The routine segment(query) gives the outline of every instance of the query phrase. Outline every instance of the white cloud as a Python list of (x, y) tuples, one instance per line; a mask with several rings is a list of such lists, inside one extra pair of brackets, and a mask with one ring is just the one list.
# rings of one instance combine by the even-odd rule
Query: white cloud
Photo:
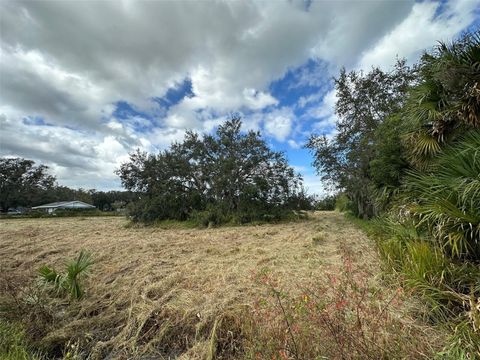
[(316, 93), (308, 95), (309, 96), (301, 96), (298, 101), (297, 103), (300, 108), (304, 108), (307, 105), (311, 103), (314, 103), (321, 100), (324, 96), (324, 94), (320, 92), (316, 92)]
[(303, 145), (299, 142), (292, 139), (289, 139), (287, 142), (290, 147), (294, 149), (300, 149)]
[(425, 49), (429, 49), (439, 41), (449, 41), (472, 23), (480, 6), (480, 0), (456, 0), (445, 3), (443, 11), (438, 15), (437, 12), (442, 3), (439, 2), (427, 1), (415, 4), (407, 17), (370, 48), (365, 51), (358, 64), (358, 68), (363, 69), (369, 69), (372, 65), (376, 65), (386, 68), (394, 63), (396, 56), (404, 57), (413, 62)]
[(259, 92), (254, 89), (250, 88), (251, 89), (244, 89), (243, 93), (244, 99), (245, 97), (247, 107), (254, 110), (259, 110), (271, 105), (277, 105), (278, 101), (271, 95), (264, 92)]
[[(107, 116), (113, 102), (123, 99), (143, 110), (155, 112), (155, 107), (149, 99), (153, 96), (162, 96), (168, 88), (186, 77), (191, 78), (194, 97), (187, 99), (170, 111), (170, 115), (180, 112), (174, 123), (183, 126), (190, 126), (195, 111), (207, 108), (224, 113), (245, 108), (256, 110), (278, 103), (267, 91), (269, 82), (281, 76), (287, 69), (302, 64), (320, 44), (330, 44), (332, 35), (338, 48), (327, 46), (328, 51), (315, 53), (329, 60), (339, 57), (353, 46), (352, 39), (359, 48), (369, 41), (372, 33), (387, 28), (392, 19), (399, 18), (410, 6), (407, 1), (400, 4), (338, 3), (314, 2), (306, 12), (304, 2), (213, 2), (208, 4), (191, 2), (113, 2), (102, 1), (57, 3), (22, 1), (1, 3), (2, 17), (2, 101), (32, 114), (45, 116), (57, 124), (81, 123), (83, 127), (98, 128), (99, 118)], [(384, 11), (382, 21), (367, 28), (359, 28), (353, 33), (349, 32), (352, 14), (367, 16)], [(342, 31), (345, 42), (338, 41), (337, 31)], [(188, 117), (182, 112), (192, 112)], [(335, 24), (335, 32), (329, 29)], [(330, 21), (335, 18), (338, 24)]]
[[(1, 155), (20, 155), (47, 163), (60, 173), (59, 178), (67, 184), (105, 186), (119, 183), (110, 171), (135, 147), (152, 150), (166, 147), (172, 141), (181, 140), (187, 128), (209, 132), (232, 112), (246, 113), (244, 129), (260, 130), (280, 141), (287, 141), (292, 148), (297, 147), (302, 118), (296, 119), (291, 107), (286, 107), (270, 92), (269, 83), (311, 59), (318, 64), (318, 71), (302, 71), (296, 81), (304, 85), (321, 86), (325, 70), (333, 75), (342, 64), (349, 68), (374, 64), (388, 64), (397, 49), (401, 56), (412, 56), (438, 39), (455, 35), (472, 21), (478, 0), (449, 1), (443, 14), (433, 18), (437, 4), (429, 2), (400, 1), (368, 2), (361, 1), (315, 2), (308, 4), (302, 1), (265, 2), (245, 1), (214, 1), (210, 2), (166, 1), (139, 2), (124, 0), (59, 2), (33, 1), (0, 2), (0, 73)], [(330, 92), (317, 107), (323, 95), (305, 94), (295, 109), (308, 109), (310, 115), (319, 119), (318, 127), (332, 125), (334, 97)], [(153, 101), (152, 97), (161, 97), (186, 79), (190, 79), (193, 96), (184, 98), (168, 109)], [(125, 101), (142, 114), (125, 119), (116, 117), (114, 110), (117, 101)], [(52, 126), (27, 125), (22, 122), (23, 117), (39, 117)]]
[(25, 157), (46, 165), (50, 167), (60, 183), (67, 186), (103, 189), (120, 188), (119, 178), (114, 174), (114, 170), (124, 161), (128, 159), (128, 153), (133, 146), (146, 150), (151, 150), (150, 141), (135, 136), (134, 144), (127, 144), (123, 142), (121, 135), (104, 135), (98, 132), (86, 134), (73, 129), (51, 125), (43, 125), (25, 124), (21, 115), (3, 106), (0, 110), (0, 122), (2, 133), (0, 144), (1, 153), (5, 156), (12, 156)]
[(316, 106), (309, 108), (308, 112), (308, 116), (318, 119), (322, 119), (334, 116), (335, 108), (336, 103), (338, 98), (335, 89), (332, 89), (324, 96), (320, 104)]
[(279, 141), (283, 141), (290, 135), (292, 128), (293, 121), (295, 117), (292, 110), (290, 108), (284, 107), (284, 108), (277, 110), (272, 111), (265, 116), (264, 124), (264, 128), (267, 133), (272, 136)]

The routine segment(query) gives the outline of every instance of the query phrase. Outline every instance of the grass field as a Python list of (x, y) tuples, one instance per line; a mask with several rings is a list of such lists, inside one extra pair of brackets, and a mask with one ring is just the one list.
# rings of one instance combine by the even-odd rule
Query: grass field
[[(30, 337), (50, 354), (65, 355), (64, 345), (69, 343), (77, 354), (89, 354), (91, 358), (180, 358), (185, 359), (226, 358), (243, 358), (247, 356), (245, 339), (251, 337), (247, 324), (260, 299), (268, 296), (269, 289), (258, 278), (266, 274), (275, 278), (275, 286), (293, 297), (341, 266), (346, 245), (356, 266), (362, 267), (372, 282), (377, 282), (373, 274), (378, 273), (377, 257), (369, 240), (340, 214), (333, 212), (316, 212), (306, 221), (280, 224), (202, 229), (194, 229), (147, 227), (131, 227), (124, 218), (112, 217), (6, 220), (0, 222), (0, 251), (3, 297), (19, 298), (32, 289), (26, 284), (34, 284), (39, 267), (46, 264), (61, 268), (67, 259), (75, 257), (83, 248), (91, 253), (95, 261), (85, 285), (86, 294), (82, 300), (74, 301), (59, 297), (32, 306), (33, 311), (48, 313), (41, 326), (26, 325)], [(256, 358), (263, 357), (256, 351)]]

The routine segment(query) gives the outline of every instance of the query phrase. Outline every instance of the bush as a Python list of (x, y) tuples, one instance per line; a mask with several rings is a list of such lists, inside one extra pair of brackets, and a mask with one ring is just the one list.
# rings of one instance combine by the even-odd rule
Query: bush
[(232, 217), (227, 215), (226, 210), (218, 206), (211, 205), (207, 206), (207, 209), (203, 211), (195, 211), (190, 218), (200, 226), (207, 227), (218, 226), (218, 225), (227, 223), (232, 220)]
[(100, 216), (104, 214), (99, 210), (97, 209), (58, 209), (53, 213), (49, 216), (62, 217), (72, 217), (91, 216)]
[(434, 238), (438, 241), (440, 246), (451, 256), (468, 259), (480, 262), (480, 131), (472, 131), (458, 143), (447, 149), (438, 159), (437, 163), (430, 173), (411, 172), (406, 182), (406, 195), (411, 204), (411, 211), (418, 220), (418, 224), (427, 226)]
[(270, 150), (267, 143), (258, 132), (242, 133), (240, 118), (235, 117), (219, 126), (214, 134), (200, 135), (191, 131), (187, 132), (183, 141), (175, 143), (169, 148), (157, 154), (149, 154), (138, 151), (130, 155), (129, 161), (121, 165), (117, 172), (126, 188), (140, 196), (135, 205), (130, 207), (130, 215), (134, 221), (150, 223), (160, 220), (187, 220), (194, 214), (204, 226), (228, 222), (243, 223), (255, 221), (264, 221), (261, 216), (268, 214), (276, 216), (279, 210), (297, 210), (310, 209), (312, 205), (312, 197), (307, 196), (302, 185), (302, 178), (288, 164), (285, 154)]
[(270, 209), (254, 208), (249, 209), (245, 206), (241, 209), (237, 211), (229, 211), (225, 206), (210, 204), (205, 211), (194, 211), (188, 220), (202, 227), (207, 227), (218, 226), (224, 224), (241, 225), (251, 223), (273, 223), (283, 221), (293, 221), (308, 218), (307, 212), (288, 210), (277, 207), (271, 207)]

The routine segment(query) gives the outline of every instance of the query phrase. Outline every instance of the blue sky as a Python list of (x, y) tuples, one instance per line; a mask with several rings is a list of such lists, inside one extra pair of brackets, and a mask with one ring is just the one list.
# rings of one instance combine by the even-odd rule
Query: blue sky
[(181, 140), (187, 129), (210, 133), (233, 112), (243, 116), (245, 130), (252, 129), (260, 131), (274, 149), (284, 151), (295, 168), (304, 175), (306, 185), (311, 193), (324, 194), (326, 190), (315, 175), (310, 154), (302, 147), (311, 133), (322, 133), (332, 137), (335, 129), (333, 78), (341, 68), (367, 70), (373, 65), (388, 70), (397, 56), (404, 57), (411, 63), (439, 40), (448, 41), (464, 32), (476, 30), (480, 23), (480, 0), (422, 1), (331, 1), (146, 2), (118, 1), (63, 2), (25, 1), (0, 2), (0, 51), (0, 156), (21, 156), (48, 165), (63, 186), (118, 190), (120, 183), (113, 171), (137, 148), (152, 152), (168, 147), (171, 142)]

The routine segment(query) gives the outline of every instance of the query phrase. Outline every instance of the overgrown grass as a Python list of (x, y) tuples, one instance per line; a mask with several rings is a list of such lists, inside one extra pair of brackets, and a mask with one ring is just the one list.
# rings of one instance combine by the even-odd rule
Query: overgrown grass
[(428, 310), (420, 315), (437, 327), (447, 328), (451, 335), (443, 351), (437, 355), (441, 358), (456, 359), (475, 359), (480, 358), (480, 267), (472, 262), (464, 261), (447, 256), (436, 240), (429, 237), (428, 232), (410, 222), (402, 223), (384, 218), (368, 221), (352, 218), (351, 220), (364, 230), (367, 234), (375, 240), (379, 252), (384, 262), (383, 268), (386, 273), (391, 275), (390, 280), (398, 283), (414, 292), (424, 302), (428, 305)]
[(402, 288), (391, 290), (379, 286), (370, 272), (363, 266), (359, 265), (352, 259), (353, 253), (348, 246), (342, 245), (342, 265), (334, 268), (321, 279), (316, 279), (309, 285), (305, 285), (299, 296), (281, 289), (274, 275), (268, 272), (261, 272), (256, 276), (257, 280), (264, 285), (267, 291), (266, 296), (257, 302), (255, 309), (257, 333), (250, 351), (263, 359), (415, 359), (432, 359), (441, 348), (444, 339), (442, 333), (409, 319), (405, 309), (404, 301), (408, 301), (409, 294), (405, 294)]
[(26, 338), (25, 330), (23, 329), (21, 325), (0, 319), (0, 359), (5, 360), (43, 360), (47, 358), (35, 351), (30, 347)]
[[(155, 226), (124, 229), (125, 219), (68, 219), (57, 221), (44, 219), (7, 222), (0, 230), (2, 253), (7, 255), (4, 271), (0, 271), (0, 318), (19, 323), (25, 328), (26, 339), (31, 346), (45, 352), (49, 358), (60, 358), (69, 351), (69, 344), (77, 344), (82, 359), (127, 358), (244, 359), (255, 336), (252, 307), (260, 286), (252, 282), (249, 275), (254, 268), (266, 266), (283, 272), (282, 279), (294, 285), (297, 281), (302, 283), (312, 276), (317, 277), (324, 271), (315, 257), (321, 250), (312, 246), (311, 242), (319, 223), (332, 224), (342, 220), (334, 213), (312, 214), (310, 221), (287, 222), (273, 225), (259, 226), (223, 227), (219, 229), (160, 229)], [(68, 292), (61, 287), (61, 297), (55, 288), (55, 279), (66, 273), (65, 260), (77, 256), (84, 246), (95, 256), (95, 267), (84, 286), (88, 293), (79, 301), (69, 301)], [(56, 273), (46, 285), (38, 281), (37, 268), (47, 263)], [(327, 246), (335, 247), (336, 243), (327, 236)]]
[[(155, 228), (124, 229), (121, 222), (112, 220), (110, 225), (92, 219), (90, 224), (73, 218), (68, 222), (38, 222), (39, 230), (32, 231), (31, 221), (26, 221), (24, 230), (15, 227), (18, 238), (13, 242), (9, 236), (4, 238), (5, 245), (13, 252), (19, 243), (37, 241), (43, 248), (34, 249), (30, 256), (37, 260), (17, 266), (15, 271), (0, 272), (0, 318), (19, 323), (25, 329), (26, 343), (43, 351), (51, 358), (121, 358), (264, 359), (362, 359), (431, 358), (443, 348), (443, 333), (409, 317), (404, 301), (409, 301), (410, 293), (384, 286), (374, 277), (378, 272), (376, 256), (363, 235), (335, 212), (313, 213), (311, 221), (255, 227), (227, 228), (200, 231), (190, 230), (166, 231)], [(65, 297), (53, 296), (51, 291), (35, 281), (26, 269), (45, 263), (60, 264), (66, 255), (57, 248), (67, 249), (69, 254), (78, 254), (80, 241), (95, 254), (96, 264), (88, 284), (89, 294), (80, 301), (68, 301)], [(53, 231), (70, 235), (52, 244), (48, 237)], [(468, 333), (458, 331), (457, 336), (465, 345)], [(117, 252), (111, 252), (111, 237), (117, 239)], [(23, 276), (18, 279), (2, 279), (8, 276)], [(90, 238), (84, 239), (84, 232), (92, 233)], [(98, 226), (97, 231), (91, 231), (92, 224)], [(459, 345), (448, 352), (460, 351)]]

